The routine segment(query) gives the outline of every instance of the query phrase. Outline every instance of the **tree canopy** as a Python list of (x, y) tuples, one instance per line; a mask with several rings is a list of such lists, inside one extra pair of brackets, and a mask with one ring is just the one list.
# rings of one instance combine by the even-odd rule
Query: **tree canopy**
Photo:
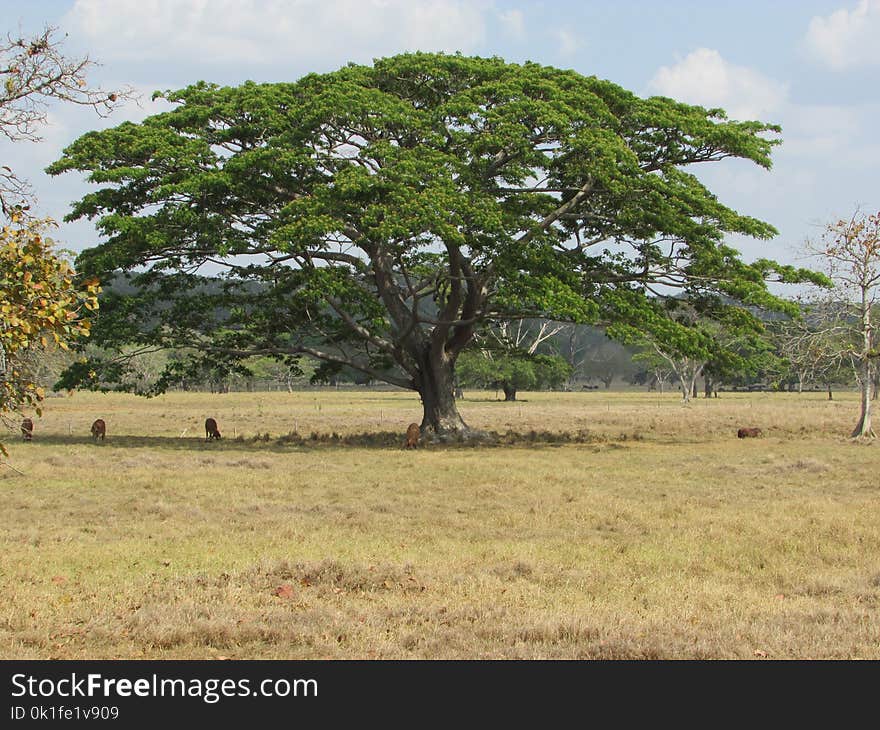
[(539, 354), (531, 354), (526, 352), (475, 350), (468, 349), (461, 353), (457, 365), (457, 375), (462, 386), (491, 387), (501, 387), (507, 401), (516, 400), (517, 391), (521, 389), (533, 389), (547, 387), (560, 387), (570, 375), (571, 368), (565, 360), (557, 355)]
[(628, 323), (612, 325), (609, 332), (622, 341), (639, 346), (642, 350), (635, 358), (654, 368), (663, 367), (670, 369), (677, 376), (684, 403), (688, 402), (701, 375), (710, 380), (734, 373), (746, 374), (756, 369), (771, 348), (764, 324), (759, 317), (742, 307), (723, 302), (718, 296), (692, 300), (672, 298), (654, 302), (654, 316), (645, 318), (636, 326)]
[[(418, 391), (425, 407), (423, 430), (466, 432), (452, 396), (455, 362), (483, 320), (527, 316), (582, 322), (637, 322), (653, 313), (652, 298), (677, 288), (691, 296), (724, 295), (751, 306), (785, 307), (766, 287), (767, 278), (794, 281), (808, 274), (764, 260), (748, 264), (723, 239), (728, 232), (768, 239), (776, 233), (772, 225), (727, 208), (693, 173), (691, 166), (741, 157), (767, 169), (780, 128), (756, 121), (729, 121), (721, 109), (707, 109), (657, 97), (643, 99), (608, 81), (542, 65), (456, 55), (412, 53), (306, 76), (295, 82), (222, 87), (202, 82), (160, 95), (176, 106), (168, 112), (80, 137), (48, 171), (83, 170), (98, 188), (75, 203), (68, 219), (95, 218), (105, 241), (80, 255), (77, 267), (102, 279), (124, 271), (132, 289), (106, 296), (94, 336), (103, 345), (192, 346), (213, 362), (231, 362), (255, 354), (289, 357), (302, 353)], [(97, 361), (79, 372), (100, 371)]]

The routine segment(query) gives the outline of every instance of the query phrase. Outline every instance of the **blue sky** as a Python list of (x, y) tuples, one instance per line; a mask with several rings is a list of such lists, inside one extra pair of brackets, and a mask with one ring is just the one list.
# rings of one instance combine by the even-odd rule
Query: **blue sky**
[[(754, 118), (783, 125), (783, 144), (775, 151), (772, 171), (730, 160), (698, 172), (720, 199), (740, 211), (770, 221), (781, 233), (771, 241), (732, 240), (748, 259), (764, 255), (791, 262), (804, 238), (816, 236), (823, 221), (850, 215), (857, 206), (872, 212), (880, 209), (880, 140), (875, 132), (880, 105), (877, 77), (880, 61), (880, 0), (677, 1), (673, 0), (560, 1), (472, 0), (34, 0), (0, 0), (6, 31), (38, 31), (48, 23), (69, 34), (64, 45), (69, 54), (87, 53), (101, 64), (89, 78), (108, 88), (130, 83), (145, 94), (141, 107), (130, 105), (106, 121), (80, 109), (56, 106), (41, 144), (0, 142), (0, 164), (9, 164), (36, 187), (42, 214), (61, 220), (72, 202), (89, 189), (75, 173), (49, 179), (43, 171), (77, 135), (160, 110), (148, 98), (155, 89), (179, 88), (201, 79), (223, 84), (294, 79), (310, 71), (329, 71), (349, 61), (361, 62), (406, 50), (442, 50), (541, 62), (609, 79), (641, 95), (663, 94), (687, 102), (724, 107), (733, 118)], [(63, 224), (57, 239), (77, 251), (99, 240), (90, 223)]]

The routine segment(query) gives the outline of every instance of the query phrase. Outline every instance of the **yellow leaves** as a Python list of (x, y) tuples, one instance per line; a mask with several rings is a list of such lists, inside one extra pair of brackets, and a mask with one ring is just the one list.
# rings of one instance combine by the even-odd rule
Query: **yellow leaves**
[(40, 234), (51, 223), (44, 221), (22, 221), (20, 214), (12, 213), (10, 224), (0, 228), (0, 306), (0, 316), (3, 322), (2, 340), (8, 363), (10, 376), (0, 386), (0, 411), (14, 410), (24, 405), (32, 405), (45, 397), (44, 391), (29, 379), (27, 368), (18, 367), (22, 354), (33, 345), (44, 348), (57, 347), (68, 352), (75, 338), (89, 335), (90, 324), (87, 320), (88, 313), (97, 310), (100, 285), (97, 279), (92, 278), (81, 284), (76, 282), (75, 273), (66, 259), (55, 251), (53, 242)]

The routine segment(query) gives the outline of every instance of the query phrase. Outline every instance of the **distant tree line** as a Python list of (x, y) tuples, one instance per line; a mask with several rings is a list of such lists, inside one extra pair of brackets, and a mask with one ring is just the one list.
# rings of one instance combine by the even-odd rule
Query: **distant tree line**
[[(622, 344), (598, 326), (560, 323), (539, 319), (517, 321), (515, 339), (506, 343), (496, 333), (483, 335), (459, 358), (455, 383), (460, 395), (469, 389), (496, 389), (505, 400), (515, 400), (518, 391), (552, 390), (563, 391), (601, 390), (635, 386), (662, 393), (675, 389), (685, 397), (716, 397), (724, 391), (824, 391), (832, 398), (835, 390), (857, 388), (858, 382), (852, 366), (840, 353), (834, 342), (842, 337), (843, 303), (801, 304), (801, 318), (768, 317), (761, 337), (727, 339), (726, 360), (719, 355), (703, 360), (664, 352), (646, 338)], [(395, 387), (351, 367), (331, 367), (307, 355), (283, 360), (260, 355), (238, 362), (235, 369), (205, 361), (193, 368), (187, 350), (160, 350), (129, 347), (126, 351), (126, 370), (123, 382), (103, 383), (104, 389), (150, 393), (161, 378), (165, 389), (202, 392), (290, 391), (321, 386)], [(58, 349), (43, 354), (34, 365), (34, 379), (46, 389), (67, 387), (61, 373), (76, 371), (80, 356)], [(873, 372), (873, 399), (880, 388), (877, 372)], [(85, 355), (96, 355), (98, 348), (89, 345)], [(838, 329), (829, 330), (830, 321), (838, 322)], [(676, 373), (686, 373), (684, 380)]]

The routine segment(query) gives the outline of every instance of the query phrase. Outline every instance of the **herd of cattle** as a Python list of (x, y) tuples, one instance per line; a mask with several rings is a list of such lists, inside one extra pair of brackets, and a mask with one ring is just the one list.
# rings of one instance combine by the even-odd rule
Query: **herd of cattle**
[[(92, 436), (95, 441), (99, 440), (104, 441), (107, 432), (106, 423), (103, 419), (99, 418), (92, 423), (90, 430)], [(219, 439), (222, 437), (214, 418), (207, 418), (205, 422), (206, 440)], [(30, 441), (33, 439), (34, 427), (33, 419), (25, 417), (22, 421), (20, 428), (23, 440)]]
[[(417, 448), (420, 440), (420, 428), (418, 424), (412, 423), (407, 427), (405, 449)], [(205, 422), (206, 441), (222, 439), (217, 422), (214, 418), (208, 417)], [(104, 441), (106, 434), (106, 424), (104, 420), (99, 418), (94, 421), (91, 427), (91, 434), (95, 441)], [(21, 433), (24, 441), (31, 441), (33, 437), (34, 425), (32, 418), (24, 418), (21, 424)], [(751, 438), (763, 436), (762, 429), (755, 427), (745, 427), (737, 429), (737, 438)]]
[[(90, 429), (92, 436), (95, 440), (104, 440), (106, 435), (106, 424), (104, 420), (99, 418), (94, 421)], [(25, 417), (22, 422), (20, 428), (23, 440), (29, 441), (33, 440), (34, 424), (32, 419)]]

